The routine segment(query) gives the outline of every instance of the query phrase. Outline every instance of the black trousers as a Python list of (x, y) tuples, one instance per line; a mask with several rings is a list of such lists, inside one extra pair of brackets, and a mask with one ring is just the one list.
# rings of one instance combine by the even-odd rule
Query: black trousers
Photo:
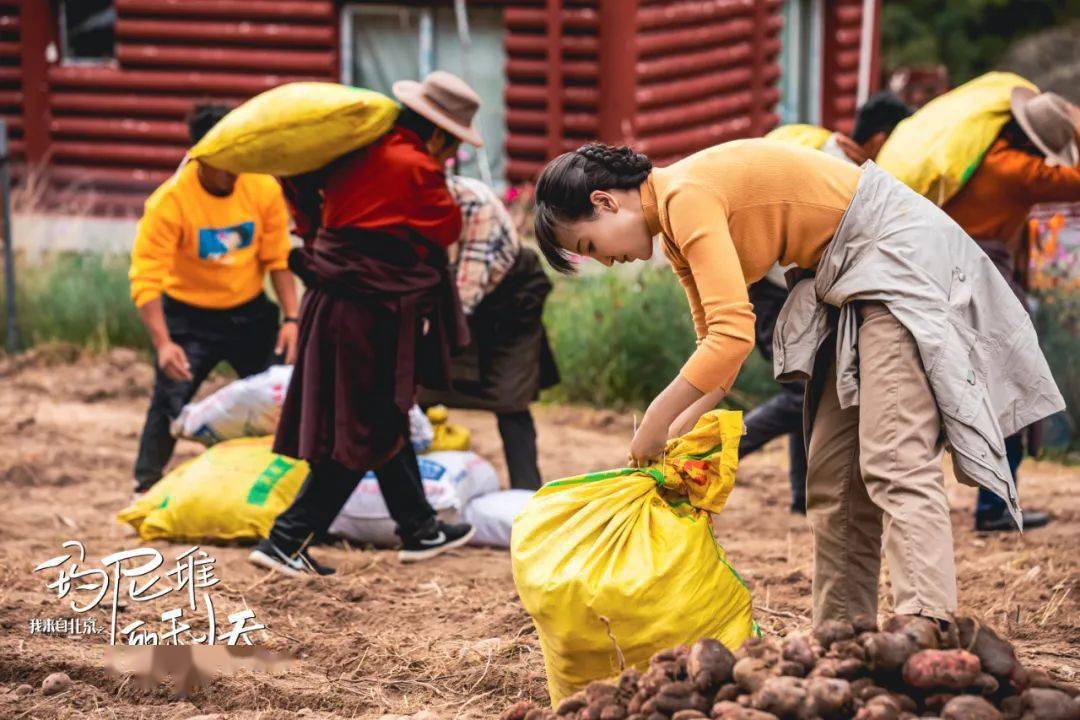
[(506, 460), (511, 487), (515, 489), (538, 490), (542, 485), (537, 458), (537, 436), (534, 421), (530, 411), (526, 409), (518, 412), (497, 413), (497, 421)]
[[(313, 466), (292, 504), (277, 518), (269, 536), (277, 547), (287, 553), (295, 553), (301, 546), (324, 538), (329, 528), (361, 480), (362, 475), (332, 460), (326, 460)], [(383, 497), (392, 518), (398, 524), (397, 533), (401, 536), (416, 534), (434, 523), (435, 512), (426, 499), (416, 456), (406, 435), (404, 446), (392, 459), (374, 471)]]
[[(803, 405), (805, 390), (804, 383), (781, 384), (781, 392), (748, 413), (745, 418), (746, 432), (740, 443), (739, 456), (752, 453), (773, 439), (785, 434), (789, 436), (789, 479), (791, 487), (791, 510), (805, 513), (806, 499), (806, 451), (803, 432)], [(751, 285), (747, 291), (755, 313), (755, 343), (762, 355), (771, 362), (773, 358), (772, 344), (776, 321), (788, 294), (787, 290), (763, 279)]]
[(189, 361), (192, 377), (191, 381), (171, 380), (157, 367), (151, 401), (141, 438), (134, 471), (136, 490), (141, 491), (148, 489), (161, 479), (165, 467), (173, 454), (176, 441), (170, 433), (170, 424), (195, 394), (208, 375), (220, 362), (225, 361), (243, 378), (263, 371), (272, 364), (279, 323), (279, 309), (265, 295), (261, 294), (256, 298), (237, 307), (225, 310), (209, 310), (189, 305), (163, 295), (163, 308), (171, 340), (183, 349)]
[(739, 453), (741, 457), (757, 450), (770, 441), (785, 434), (789, 436), (789, 477), (791, 488), (791, 510), (805, 513), (806, 501), (806, 482), (807, 462), (803, 431), (803, 417), (804, 383), (799, 383), (782, 384), (780, 392), (751, 411), (745, 416), (746, 433), (740, 441)]

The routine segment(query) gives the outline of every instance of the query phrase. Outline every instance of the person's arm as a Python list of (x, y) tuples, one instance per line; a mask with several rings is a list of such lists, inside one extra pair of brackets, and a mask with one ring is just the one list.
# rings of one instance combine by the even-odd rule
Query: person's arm
[(284, 364), (293, 364), (296, 360), (298, 333), (298, 306), (295, 280), (292, 272), (287, 269), (270, 271), (271, 281), (283, 312), (284, 319), (278, 334), (278, 338), (275, 347), (275, 354), (284, 355)]
[(140, 318), (150, 337), (157, 357), (158, 365), (167, 377), (174, 380), (192, 381), (193, 377), (191, 373), (189, 361), (182, 347), (173, 342), (168, 331), (164, 315), (162, 301), (160, 296), (138, 307)]
[(285, 319), (279, 331), (274, 353), (284, 356), (286, 364), (291, 364), (295, 361), (298, 332), (297, 318), (298, 308), (295, 280), (288, 266), (288, 256), (292, 245), (288, 229), (288, 213), (283, 195), (276, 187), (268, 184), (268, 195), (263, 213), (262, 233), (259, 239), (259, 260), (270, 274), (271, 282)]
[(1036, 204), (1046, 202), (1073, 202), (1080, 201), (1080, 168), (1064, 166), (1050, 166), (1043, 159), (1009, 147), (996, 152), (993, 161), (1007, 164), (1010, 176), (1014, 177), (1019, 191), (1025, 194), (1029, 202)]
[(182, 231), (179, 208), (171, 198), (165, 197), (155, 202), (149, 202), (138, 227), (132, 251), (130, 273), (131, 295), (154, 348), (158, 366), (167, 377), (174, 380), (192, 380), (190, 366), (184, 350), (172, 341), (165, 320), (161, 298), (165, 280), (172, 267)]
[(740, 262), (727, 226), (726, 211), (710, 193), (695, 186), (684, 186), (674, 192), (666, 207), (675, 243), (691, 271), (694, 286), (699, 296), (706, 328), (704, 337), (677, 377), (650, 404), (631, 446), (631, 459), (637, 464), (644, 464), (659, 456), (677, 420), (681, 423), (673, 429), (695, 422), (700, 415), (690, 418), (691, 413), (728, 393), (744, 360), (754, 348), (754, 316)]

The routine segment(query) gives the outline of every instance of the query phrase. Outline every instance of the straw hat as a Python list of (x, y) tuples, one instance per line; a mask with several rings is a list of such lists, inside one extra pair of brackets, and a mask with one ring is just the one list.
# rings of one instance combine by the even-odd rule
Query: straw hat
[(480, 105), (480, 97), (460, 78), (448, 72), (438, 70), (429, 74), (422, 83), (410, 80), (396, 81), (392, 87), (393, 94), (404, 105), (426, 118), (440, 128), (461, 140), (477, 147), (483, 146), (483, 140), (473, 125), (473, 119)]
[(1080, 163), (1080, 152), (1078, 148), (1077, 137), (1080, 126), (1080, 110), (1061, 96), (1051, 92), (1038, 93), (1028, 87), (1015, 87), (1011, 95), (1011, 110), (1020, 126), (1032, 141), (1048, 157), (1048, 164), (1058, 164), (1072, 167)]

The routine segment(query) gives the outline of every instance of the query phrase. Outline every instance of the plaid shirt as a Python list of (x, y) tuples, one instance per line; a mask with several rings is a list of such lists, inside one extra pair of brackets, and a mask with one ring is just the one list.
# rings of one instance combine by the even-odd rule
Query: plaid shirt
[(479, 180), (461, 176), (448, 176), (449, 191), (462, 211), (463, 227), (460, 242), (450, 248), (450, 267), (456, 276), (458, 289), (464, 313), (470, 315), (485, 296), (498, 286), (517, 259), (520, 249), (520, 240), (508, 211), (492, 189)]

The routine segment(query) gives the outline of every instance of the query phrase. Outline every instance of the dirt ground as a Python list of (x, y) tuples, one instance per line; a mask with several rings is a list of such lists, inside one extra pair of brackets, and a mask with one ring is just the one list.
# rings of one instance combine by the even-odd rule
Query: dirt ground
[[(546, 699), (542, 659), (533, 626), (517, 600), (506, 552), (468, 548), (425, 564), (400, 566), (392, 553), (336, 546), (319, 549), (318, 556), (340, 569), (335, 577), (295, 581), (260, 571), (246, 563), (246, 548), (207, 546), (221, 581), (212, 591), (218, 618), (247, 606), (266, 627), (255, 639), (300, 658), (299, 667), (282, 675), (241, 673), (219, 679), (182, 701), (166, 685), (145, 690), (128, 678), (107, 676), (102, 659), (108, 636), (63, 637), (30, 633), (32, 619), (74, 617), (68, 602), (46, 587), (51, 575), (33, 572), (36, 565), (61, 553), (64, 540), (82, 540), (91, 568), (110, 552), (147, 546), (158, 548), (168, 561), (189, 546), (142, 542), (113, 516), (129, 499), (131, 467), (152, 378), (149, 366), (128, 350), (88, 359), (62, 347), (0, 363), (0, 506), (8, 509), (0, 526), (0, 718), (186, 718), (215, 713), (227, 718), (373, 718), (432, 710), (441, 718), (488, 718), (518, 699)], [(1028, 460), (1021, 470), (1024, 505), (1053, 511), (1055, 523), (1022, 536), (976, 534), (970, 525), (974, 491), (949, 481), (962, 606), (1008, 634), (1026, 662), (1072, 682), (1080, 680), (1080, 496), (1076, 493), (1080, 469)], [(719, 539), (754, 592), (756, 618), (767, 633), (778, 633), (809, 624), (811, 537), (804, 519), (787, 513), (786, 451), (780, 441), (742, 462), (735, 491), (717, 523)], [(546, 479), (622, 465), (631, 431), (631, 419), (614, 413), (557, 407), (538, 407), (541, 466)], [(473, 429), (475, 448), (502, 468), (501, 449), (492, 416), (454, 411), (452, 419)], [(152, 623), (165, 605), (156, 602), (133, 607), (118, 603), (121, 624), (137, 617)], [(38, 688), (46, 674), (63, 671), (75, 681), (68, 691), (45, 697)], [(178, 458), (194, 456), (199, 446), (181, 443)], [(107, 628), (109, 614), (100, 607), (91, 613)], [(26, 682), (35, 690), (25, 696), (14, 690)], [(887, 584), (883, 586), (882, 612), (889, 610)]]

